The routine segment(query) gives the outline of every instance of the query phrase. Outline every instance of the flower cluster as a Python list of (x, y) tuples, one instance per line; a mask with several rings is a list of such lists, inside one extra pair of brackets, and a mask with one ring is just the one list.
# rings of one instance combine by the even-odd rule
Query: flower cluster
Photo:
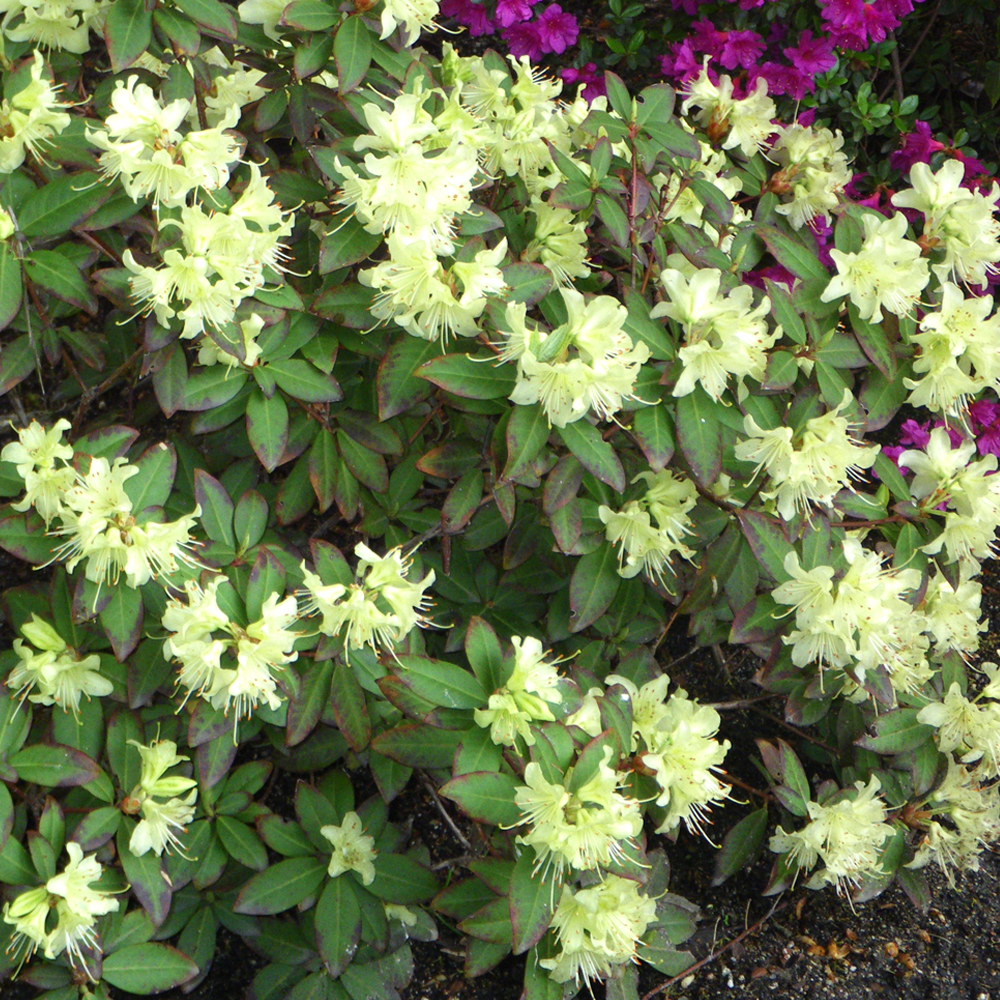
[(708, 70), (706, 58), (701, 74), (687, 82), (682, 110), (685, 115), (693, 107), (699, 109), (695, 119), (704, 129), (710, 140), (714, 142), (725, 137), (721, 144), (723, 149), (739, 148), (743, 156), (748, 158), (766, 147), (768, 137), (775, 131), (772, 120), (776, 115), (775, 105), (768, 95), (767, 81), (762, 77), (758, 78), (752, 90), (743, 98), (736, 98), (732, 78), (724, 74), (716, 83)]
[(622, 777), (608, 764), (614, 752), (606, 746), (603, 758), (591, 777), (578, 785), (574, 784), (572, 770), (560, 780), (549, 780), (538, 762), (527, 763), (524, 774), (524, 785), (515, 791), (515, 802), (521, 813), (520, 825), (529, 825), (532, 829), (517, 837), (517, 841), (534, 849), (536, 861), (535, 870), (546, 878), (551, 874), (557, 884), (562, 881), (567, 870), (594, 871), (626, 858), (622, 843), (638, 836), (643, 826), (639, 802), (618, 792)]
[(539, 640), (532, 637), (513, 636), (511, 640), (514, 650), (510, 674), (502, 686), (490, 695), (487, 709), (475, 709), (475, 721), (481, 728), (489, 727), (491, 739), (495, 744), (514, 747), (519, 735), (529, 747), (536, 742), (530, 724), (555, 720), (551, 707), (562, 703), (563, 695), (555, 662), (547, 662), (545, 652)]
[(358, 564), (355, 576), (329, 582), (303, 565), (304, 583), (302, 614), (307, 616), (318, 613), (322, 616), (319, 631), (331, 637), (342, 636), (346, 653), (368, 646), (375, 652), (392, 650), (417, 626), (426, 627), (429, 623), (422, 613), (430, 606), (425, 591), (435, 580), (434, 570), (429, 570), (422, 580), (410, 580), (412, 558), (405, 558), (398, 546), (381, 558), (363, 543), (358, 543), (354, 549)]
[[(182, 338), (195, 338), (207, 331), (235, 330), (234, 318), (237, 307), (283, 269), (283, 241), (292, 231), (292, 213), (281, 210), (256, 164), (247, 164), (249, 178), (237, 197), (222, 195), (241, 156), (241, 143), (231, 129), (239, 121), (241, 105), (263, 93), (257, 84), (261, 76), (210, 52), (211, 65), (223, 64), (207, 101), (206, 116), (216, 123), (208, 129), (191, 129), (194, 102), (180, 97), (164, 105), (150, 87), (133, 76), (118, 82), (110, 98), (113, 110), (101, 128), (87, 131), (89, 141), (103, 150), (98, 160), (105, 177), (118, 182), (135, 201), (151, 197), (154, 210), (180, 209), (157, 222), (161, 239), (177, 244), (163, 251), (160, 263), (139, 264), (130, 248), (123, 251), (123, 264), (131, 272), (130, 289), (142, 312), (155, 314), (158, 324), (166, 328), (175, 317), (183, 322)], [(207, 210), (198, 192), (204, 193), (211, 208)]]
[(911, 189), (898, 192), (891, 199), (893, 205), (922, 213), (924, 221), (921, 243), (929, 249), (943, 249), (943, 259), (931, 268), (942, 282), (949, 278), (963, 283), (986, 287), (989, 276), (1000, 272), (1000, 221), (997, 217), (997, 202), (1000, 197), (1000, 182), (994, 181), (989, 192), (972, 191), (962, 186), (965, 178), (965, 166), (957, 158), (946, 161), (934, 174), (927, 163), (917, 162), (909, 173)]
[(681, 539), (692, 532), (692, 523), (688, 514), (697, 501), (697, 492), (693, 482), (665, 469), (658, 472), (641, 472), (634, 481), (643, 480), (648, 486), (642, 499), (628, 501), (620, 511), (614, 511), (606, 506), (599, 507), (598, 514), (605, 527), (607, 541), (618, 546), (619, 574), (625, 578), (632, 578), (643, 572), (664, 587), (672, 558), (676, 553), (689, 560), (694, 553)]
[[(22, 165), (28, 152), (37, 160), (43, 160), (42, 153), (48, 140), (64, 131), (70, 123), (70, 116), (65, 110), (68, 106), (57, 101), (59, 87), (52, 85), (43, 75), (45, 64), (40, 51), (33, 52), (29, 82), (15, 93), (7, 94), (0, 105), (0, 174), (10, 174)], [(4, 20), (5, 30), (10, 14), (9, 8)], [(62, 4), (50, 4), (56, 8)]]
[[(930, 601), (932, 621), (917, 613), (910, 599), (920, 587), (921, 574), (913, 568), (886, 568), (884, 556), (863, 547), (859, 538), (850, 534), (841, 544), (846, 570), (835, 580), (833, 566), (822, 564), (807, 570), (801, 566), (797, 552), (789, 552), (783, 566), (790, 579), (775, 588), (772, 595), (775, 601), (795, 609), (795, 628), (782, 638), (792, 649), (792, 662), (800, 668), (815, 662), (822, 673), (830, 669), (844, 672), (842, 692), (859, 700), (867, 699), (869, 690), (878, 690), (877, 677), (887, 675), (894, 692), (916, 692), (935, 672), (927, 656), (931, 640), (925, 633), (937, 630), (944, 639), (940, 653), (950, 648), (947, 624), (951, 619), (943, 591)], [(957, 619), (965, 625), (964, 613), (959, 609)]]
[(563, 427), (592, 413), (599, 419), (609, 419), (621, 409), (624, 400), (637, 399), (634, 389), (640, 366), (649, 358), (649, 348), (642, 342), (634, 343), (623, 328), (628, 316), (628, 310), (611, 296), (597, 296), (587, 301), (575, 288), (561, 287), (560, 291), (567, 313), (567, 321), (550, 332), (527, 326), (525, 304), (516, 302), (507, 306), (500, 359), (505, 362), (517, 361), (518, 381), (509, 399), (520, 405), (540, 404), (551, 426)]
[(200, 203), (181, 207), (178, 218), (163, 218), (159, 230), (165, 234), (177, 229), (181, 246), (164, 250), (159, 266), (141, 265), (127, 249), (122, 260), (132, 275), (130, 282), (132, 295), (145, 313), (152, 312), (163, 327), (176, 317), (183, 322), (182, 338), (194, 338), (204, 334), (206, 329), (235, 331), (234, 316), (239, 304), (265, 286), (269, 275), (282, 271), (283, 249), (281, 240), (291, 234), (292, 216), (274, 203), (274, 196), (256, 164), (248, 164), (250, 179), (241, 193), (226, 211), (207, 211)]
[(689, 395), (699, 383), (713, 399), (719, 399), (725, 391), (730, 375), (735, 376), (740, 386), (747, 377), (762, 381), (767, 361), (766, 351), (781, 337), (781, 327), (770, 332), (765, 318), (770, 311), (771, 301), (765, 296), (757, 306), (753, 306), (753, 288), (741, 284), (727, 293), (721, 293), (722, 272), (714, 268), (702, 268), (689, 275), (666, 267), (659, 276), (667, 298), (652, 309), (651, 316), (655, 318), (666, 316), (681, 326), (685, 339), (677, 354), (683, 368), (672, 393), (676, 397)]
[(90, 29), (100, 34), (110, 0), (8, 0), (3, 6), (3, 33), (11, 42), (31, 42), (49, 50), (61, 50), (81, 55), (90, 49)]
[(492, 20), (482, 0), (442, 0), (441, 12), (467, 28), (472, 36), (492, 35), (499, 27), (501, 37), (506, 44), (510, 53), (519, 58), (526, 56), (534, 62), (547, 54), (561, 54), (577, 42), (579, 27), (576, 17), (555, 3), (549, 4), (532, 21), (533, 11), (539, 0), (497, 0)]
[(141, 471), (125, 459), (92, 458), (87, 472), (80, 474), (69, 464), (74, 449), (60, 440), (69, 423), (61, 420), (47, 432), (35, 421), (18, 432), (18, 441), (5, 446), (0, 457), (15, 464), (29, 491), (16, 509), (35, 506), (48, 524), (56, 518), (60, 524), (48, 533), (66, 539), (56, 548), (54, 559), (65, 559), (69, 572), (84, 561), (86, 578), (96, 584), (117, 586), (123, 574), (128, 587), (138, 588), (154, 577), (176, 572), (179, 564), (198, 565), (189, 552), (193, 545), (190, 533), (200, 512), (200, 507), (175, 521), (156, 520), (163, 514), (155, 508), (135, 512), (125, 484)]
[(162, 625), (171, 633), (164, 645), (164, 656), (178, 660), (181, 666), (177, 683), (187, 689), (187, 697), (195, 693), (227, 713), (234, 708), (234, 743), (237, 739), (238, 721), (249, 717), (262, 701), (274, 711), (282, 702), (276, 679), (299, 655), (292, 649), (301, 633), (289, 628), (298, 618), (296, 599), (291, 596), (281, 599), (274, 592), (264, 600), (259, 618), (244, 627), (231, 620), (218, 605), (218, 588), (228, 581), (222, 576), (214, 576), (203, 586), (193, 579), (184, 583), (184, 601), (176, 597), (169, 600), (162, 617)]
[(559, 951), (553, 958), (541, 960), (540, 965), (550, 971), (550, 976), (555, 982), (589, 986), (592, 980), (610, 975), (612, 967), (635, 960), (637, 947), (648, 926), (656, 921), (656, 901), (641, 893), (637, 882), (609, 874), (602, 882), (575, 891), (568, 886), (564, 886), (551, 923), (558, 941)]
[[(919, 323), (919, 331), (910, 338), (921, 349), (912, 369), (919, 379), (904, 379), (904, 383), (911, 391), (907, 402), (952, 417), (960, 417), (968, 408), (968, 401), (988, 388), (996, 391), (1000, 386), (1000, 315), (993, 312), (994, 300), (990, 295), (966, 296), (957, 285), (945, 280), (940, 287), (941, 300), (937, 310), (926, 312)], [(995, 247), (1000, 260), (1000, 241)]]
[(327, 872), (331, 878), (335, 878), (348, 871), (352, 871), (359, 875), (363, 884), (367, 886), (373, 882), (376, 874), (373, 862), (378, 853), (374, 846), (374, 840), (371, 836), (364, 834), (362, 820), (355, 811), (349, 811), (340, 825), (327, 824), (320, 828), (321, 835), (329, 841), (333, 849)]
[(897, 461), (915, 474), (910, 484), (911, 493), (923, 510), (932, 515), (944, 514), (944, 530), (923, 548), (930, 556), (946, 550), (949, 561), (965, 563), (977, 573), (979, 568), (978, 562), (993, 554), (996, 530), (1000, 525), (1000, 479), (994, 475), (998, 465), (997, 455), (989, 454), (976, 461), (970, 461), (976, 452), (975, 441), (963, 439), (955, 448), (946, 428), (938, 427), (931, 431), (922, 450), (911, 449), (901, 453)]
[[(136, 747), (141, 759), (140, 779), (123, 804), (123, 812), (142, 815), (130, 838), (129, 849), (134, 856), (143, 856), (151, 850), (158, 856), (172, 848), (180, 850), (181, 843), (174, 830), (186, 831), (185, 825), (194, 818), (194, 804), (197, 797), (197, 783), (194, 779), (177, 775), (166, 776), (166, 771), (190, 758), (177, 754), (177, 745), (169, 740), (160, 740), (147, 746), (134, 741), (128, 743)], [(186, 792), (186, 797), (180, 798)]]
[(107, 891), (91, 887), (103, 876), (103, 868), (92, 854), (85, 858), (79, 844), (71, 841), (65, 845), (70, 860), (63, 871), (49, 879), (45, 885), (24, 891), (3, 907), (3, 921), (13, 927), (11, 950), (23, 963), (40, 948), (47, 959), (51, 960), (65, 952), (73, 969), (81, 969), (89, 975), (83, 951), (100, 950), (95, 926), (96, 918), (119, 909), (119, 901), (110, 897)]
[(81, 655), (70, 647), (49, 623), (32, 614), (32, 620), (21, 625), (21, 631), (31, 645), (20, 639), (13, 640), (13, 649), (19, 660), (6, 679), (6, 685), (19, 696), (39, 705), (56, 705), (78, 717), (81, 697), (104, 697), (113, 691), (112, 681), (100, 674), (100, 656), (96, 654)]
[(730, 747), (730, 742), (716, 740), (721, 719), (717, 711), (709, 706), (699, 705), (680, 688), (668, 697), (669, 676), (661, 675), (639, 687), (623, 676), (609, 675), (606, 684), (616, 683), (626, 688), (632, 700), (632, 751), (640, 751), (642, 768), (650, 772), (661, 790), (655, 804), (664, 811), (656, 833), (675, 834), (682, 822), (688, 830), (704, 835), (709, 808), (729, 797), (729, 786), (715, 776)]
[(1000, 784), (984, 785), (976, 774), (952, 759), (945, 780), (932, 792), (923, 809), (926, 814), (925, 830), (914, 857), (906, 867), (921, 868), (933, 862), (942, 869), (950, 885), (955, 887), (955, 870), (978, 871), (980, 854), (1000, 837)]
[(819, 217), (829, 224), (831, 210), (837, 206), (852, 176), (846, 156), (841, 150), (844, 141), (841, 133), (795, 123), (779, 130), (770, 154), (779, 169), (769, 182), (770, 189), (785, 199), (791, 198), (776, 208), (777, 213), (787, 216), (793, 229), (799, 229)]
[(103, 174), (110, 179), (117, 178), (128, 195), (136, 201), (152, 195), (154, 207), (178, 207), (185, 204), (189, 194), (197, 187), (212, 192), (228, 184), (231, 164), (239, 160), (240, 146), (229, 131), (239, 119), (239, 108), (235, 105), (228, 109), (217, 127), (182, 134), (179, 130), (191, 114), (193, 102), (180, 97), (163, 106), (149, 86), (138, 82), (138, 77), (132, 76), (125, 82), (119, 80), (111, 96), (112, 111), (101, 129), (87, 131), (88, 140), (102, 150), (99, 161)]
[(856, 469), (870, 468), (879, 454), (879, 445), (865, 446), (851, 438), (849, 420), (839, 414), (854, 402), (846, 388), (841, 403), (826, 413), (808, 420), (800, 434), (796, 435), (792, 428), (784, 426), (762, 429), (751, 414), (744, 417), (744, 429), (748, 437), (739, 441), (733, 451), (739, 460), (756, 464), (756, 475), (764, 469), (774, 488), (761, 493), (762, 497), (775, 500), (778, 512), (787, 522), (799, 512), (808, 514), (810, 502), (826, 507), (841, 489), (849, 486)]
[(924, 706), (917, 715), (917, 721), (936, 728), (938, 746), (944, 753), (956, 752), (962, 764), (975, 764), (975, 778), (986, 781), (1000, 776), (1000, 700), (1000, 680), (996, 664), (988, 663), (982, 665), (988, 672), (991, 681), (975, 698), (970, 699), (956, 681), (951, 684), (942, 701), (934, 701)]
[(883, 306), (898, 317), (910, 313), (930, 279), (929, 265), (919, 245), (905, 236), (908, 225), (906, 217), (897, 212), (891, 219), (875, 214), (866, 214), (863, 219), (864, 237), (861, 249), (855, 252), (829, 251), (838, 272), (821, 295), (822, 301), (830, 302), (847, 295), (856, 307), (862, 319), (880, 323), (883, 317)]
[(867, 784), (857, 781), (854, 790), (845, 790), (826, 802), (807, 802), (809, 823), (800, 830), (789, 832), (780, 827), (770, 840), (771, 852), (787, 855), (798, 871), (809, 871), (822, 862), (822, 867), (808, 880), (807, 887), (815, 889), (831, 884), (836, 885), (838, 894), (858, 885), (867, 877), (876, 876), (881, 872), (879, 860), (881, 848), (894, 831), (894, 827), (886, 822), (886, 806), (878, 794), (882, 786), (878, 777), (873, 775)]

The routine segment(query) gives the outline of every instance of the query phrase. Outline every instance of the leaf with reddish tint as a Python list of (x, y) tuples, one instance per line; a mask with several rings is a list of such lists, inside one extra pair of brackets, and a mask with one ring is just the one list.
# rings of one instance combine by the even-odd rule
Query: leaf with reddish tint
[(293, 857), (277, 863), (266, 870), (253, 876), (244, 886), (233, 905), (234, 912), (255, 915), (272, 915), (288, 910), (314, 895), (327, 873), (327, 865), (315, 857)]

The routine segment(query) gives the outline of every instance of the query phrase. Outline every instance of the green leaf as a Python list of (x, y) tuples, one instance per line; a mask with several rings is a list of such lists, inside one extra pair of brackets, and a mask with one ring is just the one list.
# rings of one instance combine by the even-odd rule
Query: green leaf
[(372, 750), (408, 767), (420, 767), (433, 769), (450, 768), (459, 742), (462, 735), (461, 731), (438, 729), (424, 724), (404, 724), (379, 734), (372, 742)]
[[(110, 189), (102, 183), (96, 174), (85, 172), (57, 178), (28, 196), (18, 213), (18, 221), (21, 232), (28, 237), (49, 237), (66, 233), (75, 225), (94, 212), (110, 195)], [(109, 20), (113, 9), (125, 0), (117, 0), (108, 13)]]
[(237, 19), (232, 10), (217, 0), (173, 0), (173, 3), (201, 28), (218, 37), (231, 42), (237, 39)]
[(789, 578), (784, 566), (784, 559), (792, 548), (783, 522), (757, 511), (749, 510), (740, 510), (737, 514), (743, 534), (761, 565), (775, 582), (780, 584)]
[(182, 409), (195, 412), (201, 412), (218, 408), (234, 399), (244, 387), (249, 377), (247, 373), (242, 371), (234, 371), (224, 364), (218, 364), (205, 369), (195, 369), (187, 379)]
[(487, 693), (480, 682), (474, 675), (451, 663), (414, 656), (404, 655), (397, 658), (399, 668), (395, 671), (408, 687), (422, 697), (435, 704), (445, 708), (466, 709), (484, 707), (488, 698)]
[(612, 446), (604, 440), (599, 430), (584, 418), (557, 429), (558, 434), (567, 448), (594, 477), (610, 486), (619, 493), (623, 493), (626, 486), (626, 478), (620, 459)]
[(332, 7), (320, 0), (297, 0), (286, 6), (279, 23), (304, 31), (325, 31), (337, 23), (338, 15)]
[(897, 369), (897, 360), (885, 330), (882, 325), (862, 319), (854, 303), (848, 301), (848, 313), (855, 336), (863, 351), (880, 372), (890, 380), (895, 377)]
[(678, 444), (695, 477), (701, 485), (708, 487), (715, 483), (722, 468), (723, 448), (723, 426), (717, 411), (720, 404), (711, 399), (699, 385), (692, 392), (677, 399), (675, 420)]
[(440, 788), (440, 794), (455, 801), (464, 812), (475, 820), (503, 827), (513, 827), (521, 822), (521, 813), (514, 800), (515, 791), (524, 784), (510, 774), (482, 771), (464, 774), (450, 781)]
[(247, 405), (246, 416), (247, 433), (252, 447), (261, 463), (268, 472), (273, 472), (280, 462), (288, 446), (289, 418), (287, 406), (282, 396), (276, 393), (269, 399), (258, 390), (251, 395)]
[(124, 816), (120, 822), (116, 840), (117, 849), (124, 873), (136, 897), (157, 927), (163, 923), (170, 910), (172, 898), (172, 889), (163, 877), (161, 859), (151, 852), (139, 857), (133, 855), (128, 846), (136, 824), (135, 820)]
[(858, 397), (860, 403), (867, 411), (866, 431), (871, 432), (882, 429), (890, 423), (905, 401), (909, 391), (904, 383), (904, 376), (911, 374), (908, 366), (899, 371), (894, 378), (888, 378), (878, 369), (869, 371)]
[(430, 360), (419, 368), (415, 373), (417, 377), (426, 379), (444, 390), (465, 398), (482, 400), (509, 397), (516, 383), (516, 367), (511, 365), (497, 365), (490, 359), (473, 360), (468, 354), (447, 354)]
[(163, 442), (148, 447), (133, 464), (140, 470), (124, 483), (125, 492), (132, 504), (133, 510), (138, 512), (152, 506), (165, 506), (172, 490), (176, 474), (177, 458), (173, 445)]
[(629, 219), (617, 200), (601, 190), (595, 197), (595, 206), (598, 216), (605, 225), (613, 240), (618, 246), (623, 248), (629, 246), (631, 230)]
[(524, 850), (515, 864), (510, 883), (510, 914), (513, 931), (513, 950), (515, 954), (520, 954), (539, 942), (551, 922), (553, 903), (558, 894), (558, 885), (553, 885), (551, 872), (545, 879), (535, 873), (535, 851)]
[(22, 514), (9, 512), (0, 518), (0, 547), (15, 556), (28, 562), (40, 565), (52, 558), (52, 551), (56, 546), (56, 542), (46, 534), (44, 522), (32, 508)]
[(779, 263), (794, 275), (806, 281), (811, 279), (825, 283), (830, 282), (830, 275), (813, 251), (808, 248), (799, 240), (770, 225), (761, 225), (756, 229), (771, 253)]
[(277, 385), (294, 399), (305, 402), (332, 402), (341, 400), (344, 396), (334, 376), (325, 374), (308, 362), (300, 359), (292, 358), (268, 363), (265, 370), (272, 375)]
[(766, 284), (768, 296), (771, 302), (771, 312), (778, 324), (782, 327), (784, 334), (798, 344), (803, 345), (807, 342), (808, 337), (804, 322), (793, 304), (792, 299), (784, 285), (767, 279)]
[(117, 73), (130, 66), (146, 51), (152, 40), (152, 10), (146, 7), (144, 0), (117, 0), (108, 8), (103, 28), (103, 34), (112, 65), (112, 72)]
[(11, 756), (8, 762), (18, 773), (21, 780), (47, 787), (68, 787), (86, 784), (96, 779), (101, 772), (97, 763), (81, 752), (62, 745), (37, 743), (26, 747)]
[(374, 865), (376, 872), (375, 880), (367, 887), (368, 891), (383, 901), (403, 905), (423, 902), (431, 898), (439, 887), (437, 879), (431, 870), (409, 856), (387, 853), (381, 853), (375, 858)]
[(389, 349), (379, 366), (377, 380), (378, 414), (380, 420), (386, 421), (405, 412), (431, 394), (432, 389), (428, 382), (416, 375), (416, 371), (426, 362), (440, 354), (441, 349), (438, 344), (406, 335)]
[(286, 578), (286, 570), (269, 548), (261, 547), (257, 552), (246, 586), (246, 607), (248, 619), (252, 622), (260, 619), (263, 607), (268, 597), (274, 594), (284, 594)]
[(103, 958), (101, 977), (113, 986), (128, 992), (145, 995), (167, 991), (188, 982), (198, 974), (199, 968), (187, 955), (168, 945), (155, 943), (129, 945)]
[(350, 962), (359, 942), (362, 926), (362, 916), (356, 893), (349, 878), (342, 875), (332, 879), (325, 888), (316, 909), (315, 930), (318, 950), (330, 976), (338, 977)]
[(256, 915), (272, 915), (294, 907), (313, 895), (326, 876), (326, 864), (314, 857), (294, 857), (282, 861), (255, 875), (244, 885), (234, 904), (234, 912)]
[(511, 302), (522, 302), (530, 306), (536, 304), (552, 291), (555, 283), (552, 273), (544, 265), (532, 263), (516, 262), (501, 269), (506, 283), (509, 288), (507, 300)]
[(621, 584), (621, 577), (618, 572), (618, 560), (613, 546), (605, 542), (599, 548), (579, 559), (573, 573), (569, 591), (571, 614), (569, 625), (571, 632), (580, 632), (598, 620), (610, 606)]
[(122, 663), (135, 648), (142, 634), (144, 611), (142, 597), (139, 591), (127, 586), (123, 583), (113, 588), (110, 602), (100, 611), (99, 620), (112, 645), (116, 659)]
[(749, 816), (745, 816), (729, 831), (715, 860), (715, 874), (712, 879), (712, 885), (720, 885), (750, 863), (760, 852), (764, 844), (764, 837), (767, 832), (767, 806), (754, 810)]
[(14, 808), (12, 799), (6, 784), (0, 783), (0, 850), (2, 850), (7, 841), (13, 827), (14, 815)]
[(339, 663), (334, 667), (330, 690), (330, 704), (339, 729), (353, 750), (359, 752), (369, 745), (372, 729), (364, 693), (350, 666), (344, 663)]
[(909, 486), (900, 472), (898, 466), (883, 452), (879, 452), (872, 467), (874, 471), (897, 500), (905, 502), (911, 499)]
[(492, 693), (503, 684), (503, 657), (500, 642), (493, 628), (482, 618), (473, 615), (469, 622), (465, 637), (464, 646), (466, 656), (473, 671), (487, 693)]
[(894, 755), (917, 749), (932, 739), (936, 727), (917, 722), (918, 708), (899, 708), (880, 715), (874, 722), (875, 735), (864, 735), (856, 741), (856, 745), (876, 753)]
[(37, 250), (23, 258), (25, 276), (36, 286), (43, 289), (60, 299), (91, 314), (97, 313), (98, 304), (78, 267), (62, 254), (52, 250)]
[(199, 968), (199, 975), (204, 976), (210, 968), (217, 946), (218, 919), (210, 906), (200, 906), (188, 921), (178, 940), (178, 947), (181, 952), (189, 957)]
[(208, 537), (214, 541), (223, 543), (234, 549), (237, 545), (233, 527), (234, 506), (228, 492), (220, 482), (202, 469), (196, 469), (194, 473), (194, 488), (196, 500), (201, 508), (200, 522)]
[(371, 63), (373, 48), (372, 33), (359, 15), (349, 15), (341, 24), (337, 31), (334, 41), (334, 58), (336, 63), (339, 89), (342, 94), (355, 89), (365, 78)]
[(306, 836), (300, 825), (293, 820), (286, 820), (276, 815), (271, 814), (258, 818), (257, 823), (258, 831), (266, 844), (274, 851), (284, 856), (293, 857), (303, 857), (314, 854), (315, 848)]
[(634, 415), (631, 431), (648, 462), (653, 472), (663, 470), (673, 456), (675, 449), (674, 429), (670, 417), (668, 407), (660, 404), (638, 409)]
[(542, 407), (537, 403), (527, 405), (519, 405), (515, 407), (507, 424), (505, 435), (508, 457), (503, 474), (504, 479), (517, 480), (526, 476), (533, 477), (530, 467), (547, 441), (550, 431), (549, 421)]
[(644, 296), (634, 289), (626, 288), (624, 294), (625, 304), (628, 310), (628, 316), (622, 327), (634, 343), (642, 342), (646, 344), (650, 351), (651, 358), (655, 360), (671, 360), (676, 354), (675, 348), (662, 322), (651, 318), (649, 305)]
[(222, 845), (231, 858), (253, 871), (262, 872), (268, 867), (268, 858), (266, 848), (257, 834), (245, 824), (230, 816), (218, 816), (216, 820), (216, 829)]
[(320, 274), (325, 274), (367, 259), (382, 243), (384, 238), (381, 233), (369, 233), (353, 215), (338, 223), (335, 228), (327, 232), (320, 241), (318, 270)]
[(353, 438), (338, 428), (335, 434), (340, 455), (347, 467), (357, 480), (374, 492), (380, 494), (387, 494), (389, 487), (388, 469), (382, 455), (372, 451), (360, 444)]
[(15, 256), (7, 243), (1, 243), (0, 248), (0, 330), (6, 328), (19, 312), (22, 296), (22, 274), (21, 263)]

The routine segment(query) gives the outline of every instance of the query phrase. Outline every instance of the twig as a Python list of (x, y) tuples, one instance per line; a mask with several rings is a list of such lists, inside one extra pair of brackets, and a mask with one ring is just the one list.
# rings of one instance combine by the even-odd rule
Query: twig
[[(890, 60), (894, 76), (895, 82), (897, 101), (901, 103), (904, 98), (904, 93), (902, 76), (898, 50), (898, 43), (893, 48), (890, 54)], [(894, 42), (896, 41), (895, 32), (891, 32), (890, 37)]]
[(673, 985), (680, 982), (720, 957), (763, 926), (773, 915), (789, 907), (793, 901), (789, 899), (779, 904), (779, 899), (772, 905), (768, 913), (720, 948), (715, 950), (711, 954), (645, 994), (642, 1000), (648, 1000), (664, 991)]
[(436, 807), (449, 828), (470, 855), (474, 854), (473, 846), (454, 821), (444, 806), (433, 783), (427, 775), (421, 772), (420, 776), (422, 782), (434, 801)]
[[(926, 26), (913, 47), (899, 68), (899, 80), (921, 47), (935, 22), (940, 12), (943, 0), (938, 1)], [(882, 103), (889, 92), (895, 84), (895, 79), (882, 91), (878, 98), (878, 103)]]
[(710, 703), (702, 703), (717, 711), (736, 710), (748, 708), (759, 702), (781, 697), (783, 696), (776, 693), (772, 693), (750, 698), (726, 702)]
[[(140, 359), (146, 352), (145, 346), (139, 348), (96, 387), (86, 389), (82, 392), (81, 399), (78, 409), (73, 421), (73, 433), (77, 431), (84, 414), (89, 406), (115, 383), (120, 376), (128, 370), (136, 360)], [(68, 362), (68, 357), (63, 356)]]
[(806, 733), (800, 728), (793, 725), (778, 717), (755, 706), (751, 706), (752, 710), (787, 729), (793, 732), (799, 737), (820, 747), (836, 755), (839, 753), (838, 749), (823, 741)]
[(464, 865), (473, 860), (475, 860), (475, 856), (471, 855), (463, 855), (454, 858), (446, 859), (431, 866), (431, 869), (436, 871), (453, 866)]

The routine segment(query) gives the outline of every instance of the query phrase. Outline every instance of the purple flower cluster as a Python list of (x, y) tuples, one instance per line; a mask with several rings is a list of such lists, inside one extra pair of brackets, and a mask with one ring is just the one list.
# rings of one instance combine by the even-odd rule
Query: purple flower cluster
[(576, 43), (579, 33), (579, 25), (574, 15), (564, 11), (558, 3), (551, 3), (531, 21), (538, 0), (497, 0), (492, 18), (484, 4), (475, 0), (442, 0), (441, 13), (456, 20), (460, 24), (468, 28), (470, 35), (477, 36), (493, 34), (498, 29), (511, 54), (517, 57), (528, 56), (533, 62), (548, 54), (561, 54)]
[(830, 39), (835, 46), (854, 51), (864, 51), (870, 44), (883, 42), (888, 36), (914, 8), (914, 0), (819, 0), (822, 10), (822, 14)]
[[(688, 38), (670, 46), (668, 54), (661, 58), (662, 71), (666, 76), (685, 81), (699, 73), (706, 55), (726, 70), (746, 70), (746, 90), (752, 90), (758, 78), (765, 78), (771, 95), (787, 95), (798, 101), (815, 90), (815, 77), (833, 68), (837, 62), (832, 39), (814, 36), (809, 30), (802, 31), (795, 45), (786, 45), (788, 31), (782, 26), (774, 24), (767, 38), (753, 31), (726, 31), (717, 29), (709, 20), (696, 21)], [(787, 62), (778, 61), (779, 51)]]

